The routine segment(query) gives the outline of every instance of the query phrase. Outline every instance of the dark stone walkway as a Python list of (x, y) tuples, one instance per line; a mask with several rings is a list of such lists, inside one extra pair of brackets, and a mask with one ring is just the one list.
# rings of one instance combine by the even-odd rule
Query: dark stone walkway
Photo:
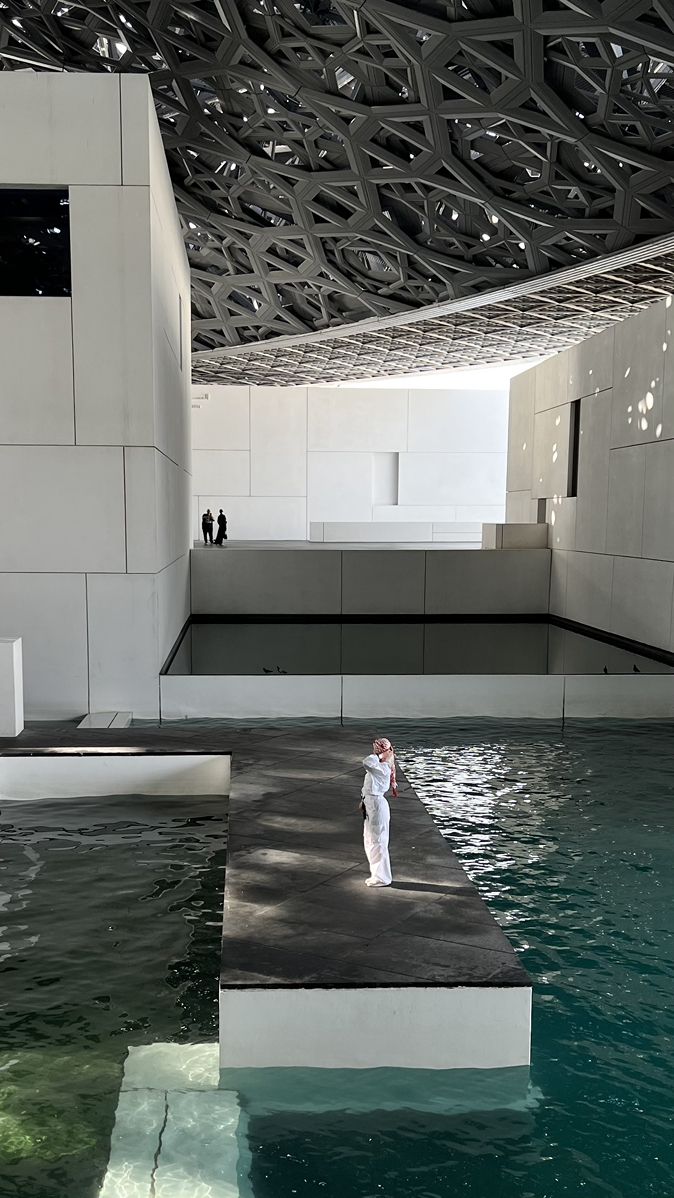
[(527, 986), (531, 984), (514, 951), (410, 785), (399, 776), (400, 796), (392, 801), (391, 856), (395, 883), (388, 889), (370, 889), (363, 884), (369, 872), (363, 850), (359, 798), (369, 734), (354, 728), (303, 726), (236, 728), (223, 724), (182, 721), (163, 725), (143, 724), (128, 729), (79, 731), (74, 724), (32, 724), (18, 739), (0, 739), (0, 752), (65, 747), (128, 747), (232, 753), (232, 786), (222, 969), (222, 986), (338, 986)]
[(364, 771), (361, 763), (370, 746), (359, 730), (338, 728), (289, 730), (280, 736), (259, 732), (245, 762), (234, 748), (222, 966), (222, 986), (338, 986), (527, 986), (531, 983), (511, 946), (410, 785), (399, 776), (399, 797), (392, 800), (391, 853), (394, 881), (390, 888), (370, 889), (364, 885), (369, 872), (362, 845), (362, 819), (358, 805)]

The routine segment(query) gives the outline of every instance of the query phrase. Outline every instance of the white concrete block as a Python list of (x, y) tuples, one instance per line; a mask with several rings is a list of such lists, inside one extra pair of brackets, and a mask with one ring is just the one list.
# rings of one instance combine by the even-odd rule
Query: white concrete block
[(507, 444), (508, 412), (508, 391), (478, 391), (411, 389), (409, 395), (409, 428), (407, 448), (409, 452), (435, 452), (439, 447), (450, 448), (454, 452), (484, 452), (505, 453)]
[(16, 737), (22, 732), (24, 724), (22, 644), (21, 637), (0, 637), (0, 737)]
[(616, 447), (656, 441), (662, 432), (663, 408), (663, 383), (666, 353), (668, 309), (663, 301), (621, 323), (615, 337), (614, 372), (612, 394), (612, 413), (611, 446)]
[(674, 675), (646, 674), (600, 675), (570, 675), (566, 678), (565, 697), (565, 716), (569, 719), (601, 719), (605, 718), (622, 719), (672, 719), (674, 715)]
[(149, 1198), (152, 1188), (157, 1155), (161, 1144), (161, 1135), (165, 1120), (166, 1098), (164, 1091), (149, 1088), (122, 1092), (119, 1097), (111, 1140), (109, 1161), (98, 1198)]
[(425, 563), (426, 554), (422, 551), (360, 551), (342, 553), (342, 611), (346, 614), (424, 614)]
[(307, 456), (304, 450), (288, 450), (279, 451), (273, 450), (253, 449), (250, 455), (250, 486), (251, 494), (261, 496), (306, 496), (307, 488)]
[(643, 530), (642, 549), (644, 557), (674, 561), (674, 441), (670, 440), (645, 446), (645, 487), (643, 509)]
[(562, 717), (564, 679), (559, 676), (535, 675), (438, 675), (345, 676), (343, 680), (343, 714), (345, 718), (459, 718), (482, 717), (508, 718), (557, 719)]
[(578, 488), (576, 502), (575, 548), (583, 551), (602, 553), (606, 550), (610, 442), (611, 426), (611, 392), (607, 391), (581, 400), (579, 431)]
[(547, 525), (535, 523), (482, 524), (482, 549), (515, 550), (526, 550), (547, 548), (548, 540), (548, 530)]
[(309, 452), (308, 457), (308, 483), (307, 496), (309, 521), (369, 521), (372, 517), (372, 455), (367, 453), (325, 452)]
[(225, 753), (202, 754), (140, 753), (134, 748), (114, 747), (108, 752), (97, 747), (87, 750), (86, 738), (84, 742), (69, 752), (40, 755), (30, 754), (0, 757), (0, 798), (13, 799), (62, 798), (95, 798), (111, 794), (186, 795), (216, 795), (226, 797), (230, 788), (230, 755)]
[(249, 676), (161, 675), (161, 719), (202, 718), (317, 718), (332, 719), (339, 718), (341, 709), (341, 681), (339, 676)]
[(535, 370), (529, 370), (511, 379), (509, 400), (507, 486), (508, 491), (531, 491), (533, 479), (533, 456), (535, 393)]
[(175, 1091), (167, 1093), (167, 1116), (152, 1186), (152, 1198), (234, 1198), (240, 1198), (241, 1192), (238, 1179), (239, 1152), (237, 1138), (240, 1115), (239, 1103), (234, 1092), (217, 1090), (186, 1093)]
[(507, 521), (517, 523), (527, 523), (537, 519), (537, 501), (533, 499), (530, 490), (508, 491), (506, 496), (505, 515)]
[(540, 363), (534, 370), (535, 398), (535, 409), (536, 413), (568, 403), (568, 382), (570, 365), (569, 350), (554, 355)]
[(567, 404), (537, 412), (534, 419), (534, 440), (532, 498), (549, 498), (556, 495), (567, 496), (569, 492), (570, 470), (570, 430), (571, 406)]
[(506, 453), (450, 453), (438, 452), (434, 453), (401, 453), (400, 460), (399, 496), (401, 504), (498, 504), (504, 501), (505, 493)]
[(0, 296), (0, 441), (5, 444), (74, 444), (74, 408), (71, 315), (71, 302), (68, 298)]
[(565, 615), (569, 619), (601, 629), (608, 629), (610, 625), (611, 595), (614, 559), (609, 555), (574, 552), (566, 552), (567, 565), (565, 607)]
[(505, 521), (505, 496), (503, 501), (497, 504), (484, 504), (480, 503), (468, 505), (457, 505), (455, 512), (455, 521), (459, 524), (463, 522), (470, 523), (494, 522), (499, 523)]
[(161, 667), (179, 636), (190, 614), (190, 594), (189, 555), (185, 554), (157, 574), (156, 582), (158, 622), (157, 627), (158, 653), (158, 663)]
[(22, 445), (18, 446), (0, 446), (0, 510), (5, 515), (0, 528), (0, 562), (6, 571), (73, 572), (92, 570), (116, 572), (125, 570), (123, 457), (121, 448), (103, 447)]
[(93, 712), (84, 717), (77, 725), (78, 729), (84, 729), (86, 730), (104, 728), (110, 728), (116, 713), (111, 710), (106, 712)]
[(323, 527), (323, 541), (347, 544), (352, 542), (375, 543), (405, 543), (412, 542), (429, 543), (433, 538), (433, 525), (429, 523), (413, 522), (400, 523), (386, 522), (379, 523), (375, 522), (324, 522)]
[(0, 573), (0, 627), (5, 635), (22, 637), (25, 715), (27, 719), (71, 719), (88, 711), (87, 636), (85, 579), (84, 574)]
[(327, 549), (316, 551), (307, 550), (239, 549), (230, 546), (225, 550), (210, 549), (193, 552), (191, 556), (191, 578), (192, 610), (193, 614), (338, 614), (341, 610), (341, 552)]
[(3, 148), (0, 164), (0, 186), (64, 186), (76, 184), (121, 184), (121, 159), (120, 84), (118, 75), (83, 73), (37, 72), (31, 71), (3, 72), (0, 81), (0, 144)]
[(192, 486), (195, 494), (213, 496), (246, 496), (250, 494), (250, 456), (248, 452), (220, 450), (194, 450), (192, 454)]
[(611, 388), (613, 383), (614, 349), (615, 341), (623, 327), (621, 323), (617, 328), (612, 326), (602, 332), (571, 347), (568, 353), (569, 366), (568, 397), (569, 401), (588, 396), (592, 396)]
[(251, 496), (223, 498), (219, 495), (199, 495), (197, 537), (201, 537), (201, 513), (210, 507), (216, 516), (220, 506), (228, 518), (228, 537), (229, 541), (268, 540), (306, 541), (307, 527), (306, 500), (302, 497), (271, 497)]
[(130, 1046), (124, 1065), (121, 1092), (149, 1087), (155, 1087), (161, 1091), (178, 1090), (185, 1092), (217, 1089), (219, 1081), (219, 1056), (217, 1043), (176, 1043), (155, 1042), (147, 1044)]
[(609, 479), (606, 548), (609, 553), (636, 557), (641, 555), (644, 505), (646, 455), (646, 445), (638, 445), (610, 451), (609, 460)]
[(244, 386), (194, 385), (192, 389), (192, 440), (193, 450), (203, 449), (250, 450), (250, 387)]
[(427, 554), (426, 567), (426, 611), (431, 614), (538, 614), (548, 611), (550, 560), (550, 552), (545, 549), (473, 552), (469, 550), (432, 551)]
[(426, 1069), (493, 1068), (528, 1064), (530, 1056), (530, 1024), (531, 990), (526, 987), (378, 987), (376, 1004), (369, 988), (220, 988), (220, 1036), (222, 1068), (305, 1067), (331, 1069), (422, 1068)]
[[(184, 243), (179, 225), (172, 191), (167, 177), (158, 196), (156, 189), (151, 190), (150, 226), (153, 390), (154, 394), (154, 445), (185, 470), (191, 471), (191, 406), (190, 295), (190, 278)], [(163, 150), (160, 146), (164, 171)]]
[(577, 498), (573, 497), (557, 497), (547, 500), (548, 543), (551, 549), (558, 550), (575, 549), (576, 513)]
[(307, 387), (252, 387), (250, 394), (250, 413), (251, 451), (266, 453), (305, 453), (307, 446)]
[(560, 616), (566, 616), (567, 560), (568, 554), (563, 551), (554, 550), (551, 557), (550, 593), (549, 608), (550, 612)]
[(329, 388), (311, 387), (308, 394), (308, 449), (337, 452), (358, 451), (381, 452), (400, 451), (407, 448), (407, 418), (408, 396), (406, 390), (390, 388)]
[[(407, 523), (424, 522), (428, 524), (445, 522), (450, 523), (458, 520), (456, 505), (412, 505), (394, 504), (390, 505), (374, 504), (372, 519), (376, 522), (398, 522)], [(466, 519), (462, 515), (461, 519)]]
[(610, 631), (658, 647), (668, 648), (670, 644), (672, 621), (672, 606), (674, 587), (674, 563), (626, 557), (614, 557), (611, 599)]
[(154, 444), (154, 422), (150, 234), (150, 190), (139, 187), (126, 188), (78, 187), (70, 188), (73, 334), (76, 422), (77, 443), (149, 445)]
[(156, 718), (159, 714), (159, 654), (157, 637), (158, 617), (158, 603), (154, 574), (120, 574), (114, 575), (88, 574), (88, 595), (90, 710), (130, 709), (136, 718)]

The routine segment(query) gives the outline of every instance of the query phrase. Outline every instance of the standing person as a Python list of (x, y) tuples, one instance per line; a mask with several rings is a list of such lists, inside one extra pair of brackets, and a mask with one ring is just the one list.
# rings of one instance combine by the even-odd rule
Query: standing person
[(223, 512), (223, 509), (219, 509), (219, 514), (217, 518), (218, 530), (215, 541), (215, 544), (222, 546), (223, 541), (227, 539), (227, 519)]
[(213, 544), (213, 532), (214, 518), (210, 508), (202, 515), (202, 530), (205, 546), (209, 543)]
[(390, 786), (393, 797), (397, 796), (395, 757), (391, 743), (387, 738), (378, 738), (373, 743), (373, 752), (362, 760), (366, 773), (361, 793), (362, 802), (364, 846), (371, 873), (365, 884), (372, 887), (388, 886), (393, 882), (389, 854), (389, 838), (390, 808), (385, 796)]

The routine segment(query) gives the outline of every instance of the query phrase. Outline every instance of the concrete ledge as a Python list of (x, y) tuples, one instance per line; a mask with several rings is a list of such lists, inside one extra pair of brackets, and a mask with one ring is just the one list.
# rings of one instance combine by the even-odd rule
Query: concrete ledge
[(191, 795), (228, 794), (230, 781), (230, 754), (174, 753), (127, 749), (71, 748), (60, 750), (0, 754), (0, 799), (7, 800), (50, 798), (83, 798), (113, 795)]
[(447, 988), (435, 986), (362, 989), (222, 989), (220, 995), (221, 1067), (301, 1067), (373, 1069), (388, 1067), (419, 1069), (487, 1069), (528, 1065), (530, 1056), (531, 988), (525, 986), (509, 988)]

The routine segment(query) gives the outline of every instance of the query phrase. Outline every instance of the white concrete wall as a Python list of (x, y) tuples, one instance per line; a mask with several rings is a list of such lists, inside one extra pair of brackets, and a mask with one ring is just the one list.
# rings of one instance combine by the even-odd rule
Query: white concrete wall
[(0, 632), (23, 637), (27, 718), (72, 717), (103, 706), (128, 710), (141, 717), (159, 713), (158, 670), (189, 613), (188, 558), (191, 481), (189, 318), (189, 270), (149, 86), (145, 77), (5, 73), (0, 75), (0, 186), (57, 185), (69, 189), (72, 298), (0, 297), (0, 592)]
[(192, 611), (195, 615), (296, 614), (318, 615), (343, 613), (353, 615), (402, 614), (467, 615), (542, 614), (548, 611), (550, 572), (549, 549), (482, 551), (469, 550), (361, 548), (349, 550), (327, 547), (286, 548), (233, 546), (223, 553), (193, 551), (191, 557), (191, 585)]
[[(674, 650), (674, 345), (672, 336), (674, 309), (669, 298), (514, 379), (511, 383), (507, 512), (509, 520), (535, 519), (536, 496), (546, 498), (552, 554), (550, 611), (555, 614), (662, 648)], [(580, 400), (580, 423), (577, 496), (570, 496), (567, 487), (570, 403)]]
[(324, 526), (318, 539), (335, 540), (339, 526), (352, 525), (344, 539), (377, 540), (383, 523), (402, 524), (400, 540), (449, 539), (454, 525), (477, 525), (484, 520), (498, 522), (504, 517), (507, 420), (507, 394), (500, 391), (409, 390), (386, 388), (196, 386), (192, 398), (193, 458), (193, 536), (201, 539), (200, 515), (209, 506), (216, 516), (221, 506), (228, 517), (230, 540), (304, 540), (310, 536), (311, 525)]

